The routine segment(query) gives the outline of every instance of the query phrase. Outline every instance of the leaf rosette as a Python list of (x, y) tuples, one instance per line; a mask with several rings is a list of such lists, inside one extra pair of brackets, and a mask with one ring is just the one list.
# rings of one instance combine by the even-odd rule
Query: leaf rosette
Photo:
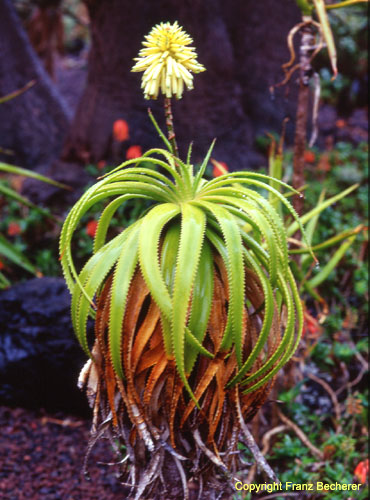
[[(239, 386), (244, 394), (255, 391), (273, 379), (281, 367), (290, 359), (298, 344), (302, 328), (302, 308), (296, 285), (289, 265), (287, 235), (281, 217), (260, 191), (264, 190), (274, 195), (287, 209), (303, 231), (300, 219), (280, 189), (294, 190), (282, 181), (274, 180), (280, 187), (279, 191), (271, 186), (271, 177), (255, 172), (232, 172), (208, 181), (203, 177), (213, 144), (196, 174), (190, 160), (190, 151), (186, 163), (174, 156), (169, 150), (152, 149), (139, 158), (127, 161), (102, 178), (83, 195), (67, 216), (60, 238), (61, 261), (66, 281), (72, 294), (72, 312), (73, 324), (78, 340), (87, 354), (91, 356), (87, 338), (87, 322), (89, 315), (95, 316), (96, 303), (110, 275), (109, 308), (106, 336), (107, 350), (115, 375), (121, 379), (129, 378), (124, 366), (124, 320), (133, 279), (139, 272), (154, 304), (158, 308), (163, 348), (167, 361), (174, 363), (178, 375), (194, 403), (199, 406), (199, 394), (191, 384), (194, 369), (203, 359), (235, 358), (235, 364), (225, 373), (224, 388)], [(72, 255), (72, 238), (83, 216), (96, 204), (103, 201), (107, 202), (99, 220), (94, 240), (93, 254), (81, 270), (77, 271)], [(107, 238), (109, 225), (115, 213), (121, 205), (135, 198), (150, 200), (152, 205), (133, 224), (111, 239)], [(220, 282), (224, 289), (223, 303), (225, 319), (216, 335), (209, 332), (209, 325)]]

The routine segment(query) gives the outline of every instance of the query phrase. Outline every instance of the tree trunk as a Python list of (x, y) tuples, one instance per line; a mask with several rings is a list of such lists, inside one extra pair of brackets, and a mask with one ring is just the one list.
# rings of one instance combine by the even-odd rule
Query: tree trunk
[[(313, 71), (311, 64), (311, 59), (312, 49), (314, 42), (314, 37), (313, 30), (311, 25), (307, 25), (302, 28), (301, 32), (300, 55), (299, 85), (297, 111), (296, 115), (295, 126), (294, 153), (293, 160), (293, 173), (292, 184), (295, 189), (301, 189), (305, 182), (304, 175), (304, 171), (305, 163), (304, 154), (307, 142), (307, 126), (309, 110), (310, 96), (310, 89), (309, 84)], [(303, 198), (295, 194), (293, 200), (293, 206), (298, 214), (302, 216), (304, 202)], [(295, 237), (300, 238), (298, 231)]]
[(299, 18), (299, 11), (289, 0), (283, 0), (277, 8), (273, 0), (256, 3), (250, 0), (232, 0), (226, 4), (220, 0), (206, 0), (180, 3), (173, 0), (161, 0), (154, 2), (139, 0), (132, 2), (117, 0), (86, 0), (91, 20), (92, 46), (90, 54), (88, 81), (63, 152), (63, 160), (93, 162), (112, 157), (112, 125), (116, 119), (126, 119), (130, 128), (130, 140), (125, 143), (123, 149), (133, 144), (141, 145), (144, 149), (161, 144), (146, 114), (149, 105), (164, 129), (163, 98), (157, 102), (144, 100), (140, 87), (140, 75), (129, 72), (141, 47), (141, 42), (154, 24), (163, 21), (178, 21), (193, 38), (199, 61), (207, 68), (206, 72), (196, 76), (193, 93), (185, 92), (181, 101), (173, 103), (173, 112), (180, 154), (183, 158), (190, 141), (194, 140), (194, 162), (200, 161), (214, 137), (219, 138), (213, 155), (216, 159), (227, 162), (231, 170), (261, 163), (261, 159), (252, 148), (256, 135), (272, 129), (280, 130), (283, 117), (292, 113), (294, 106), (280, 99), (270, 100), (269, 87), (280, 79), (280, 66), (288, 57), (286, 46), (286, 34)]
[(69, 125), (69, 114), (65, 105), (33, 50), (17, 16), (10, 0), (0, 0), (0, 97), (8, 94), (25, 86), (28, 82), (35, 80), (35, 85), (20, 96), (0, 105), (0, 147), (4, 150), (10, 150), (14, 154), (4, 154), (0, 156), (2, 160), (32, 168), (38, 165), (49, 162), (60, 154), (64, 138)]

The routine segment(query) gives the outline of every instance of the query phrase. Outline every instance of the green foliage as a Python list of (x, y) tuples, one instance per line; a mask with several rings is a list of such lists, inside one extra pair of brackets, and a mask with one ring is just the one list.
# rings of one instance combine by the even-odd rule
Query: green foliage
[[(318, 226), (313, 244), (324, 240), (333, 235), (334, 231), (337, 232), (354, 227), (363, 222), (364, 216), (368, 210), (367, 184), (368, 180), (368, 145), (364, 143), (359, 144), (356, 148), (350, 143), (339, 142), (329, 154), (328, 158), (330, 173), (320, 180), (320, 182), (311, 182), (310, 189), (305, 191), (305, 198), (307, 205), (314, 206), (319, 195), (323, 188), (326, 190), (326, 196), (330, 197), (342, 191), (355, 183), (362, 183), (356, 193), (343, 199), (338, 207), (336, 206), (328, 208), (322, 215), (322, 223)], [(310, 176), (315, 174), (316, 166), (309, 171)]]
[[(56, 276), (60, 274), (60, 267), (57, 256), (57, 249), (56, 236), (59, 231), (59, 222), (52, 218), (49, 210), (45, 208), (43, 214), (36, 208), (24, 206), (14, 199), (2, 197), (1, 202), (0, 236), (2, 241), (7, 240), (7, 252), (0, 248), (0, 254), (4, 267), (4, 272), (9, 279), (3, 285), (10, 286), (9, 278), (13, 282), (24, 279), (30, 279), (30, 273), (38, 276), (43, 275)], [(1, 179), (0, 183), (4, 186), (10, 186), (8, 181)]]
[(315, 58), (315, 64), (319, 69), (321, 84), (321, 96), (324, 101), (342, 108), (355, 105), (364, 105), (363, 98), (359, 94), (362, 86), (366, 86), (367, 63), (367, 4), (359, 4), (354, 6), (348, 7), (341, 9), (329, 11), (330, 24), (333, 32), (337, 48), (338, 56), (338, 68), (339, 72), (337, 77), (334, 81), (328, 68), (327, 54), (322, 50), (319, 55)]
[[(306, 170), (306, 179), (309, 185), (305, 190), (305, 214), (300, 218), (306, 225), (307, 236), (320, 263), (319, 267), (313, 268), (309, 260), (303, 254), (308, 251), (304, 247), (290, 250), (290, 254), (302, 254), (298, 264), (293, 263), (293, 270), (297, 279), (301, 284), (301, 291), (305, 290), (318, 300), (319, 296), (314, 289), (318, 287), (320, 293), (326, 298), (329, 294), (325, 293), (326, 289), (344, 305), (344, 296), (338, 285), (348, 271), (358, 279), (352, 279), (354, 290), (352, 301), (356, 300), (366, 312), (368, 307), (366, 296), (368, 271), (365, 263), (358, 258), (362, 245), (366, 244), (368, 236), (365, 227), (368, 210), (368, 145), (364, 142), (355, 148), (349, 143), (338, 143), (330, 153), (313, 151), (316, 160), (312, 166), (308, 164)], [(284, 156), (284, 179), (290, 180), (292, 173), (292, 154), (288, 151)], [(291, 237), (298, 227), (296, 223), (286, 219), (287, 235)], [(315, 183), (318, 174), (321, 180)], [(320, 170), (324, 166), (326, 170)]]
[(324, 339), (321, 339), (321, 342), (314, 347), (312, 353), (312, 358), (319, 367), (324, 367), (333, 366), (334, 362), (331, 356), (332, 351), (332, 347), (330, 343)]
[[(313, 382), (307, 377), (277, 396), (283, 413), (303, 431), (310, 442), (323, 453), (323, 460), (318, 459), (291, 428), (281, 432), (271, 446), (268, 461), (282, 482), (290, 481), (294, 483), (349, 483), (358, 482), (354, 475), (356, 465), (367, 459), (368, 389), (364, 389), (366, 372), (363, 379), (359, 378), (360, 385), (341, 390), (347, 379), (355, 380), (368, 358), (368, 341), (363, 330), (367, 315), (367, 287), (368, 269), (360, 250), (368, 243), (366, 231), (361, 231), (336, 267), (319, 288), (320, 293), (328, 303), (328, 310), (320, 332), (316, 331), (310, 340), (306, 329), (299, 355), (303, 356), (307, 369), (329, 384), (334, 391), (338, 391), (338, 402), (339, 420), (334, 419), (335, 411), (330, 395), (321, 387), (316, 384), (321, 392), (313, 393)], [(338, 234), (365, 223), (368, 206), (367, 191), (368, 174), (367, 170), (368, 144), (361, 144), (355, 148), (351, 144), (339, 143), (330, 153), (315, 151), (316, 163), (307, 165), (306, 174), (305, 205), (306, 213), (320, 204), (319, 200), (324, 189), (326, 200), (342, 193), (355, 182), (361, 185), (321, 213), (311, 233), (309, 220), (306, 226), (308, 240), (312, 241), (313, 247)], [(334, 491), (311, 494), (310, 498), (323, 498), (339, 500), (343, 498), (368, 498), (368, 488), (366, 484), (359, 492)], [(315, 252), (320, 261), (321, 270), (330, 261), (333, 251), (324, 250)], [(284, 173), (289, 180), (291, 155), (288, 151), (284, 156)], [(308, 262), (299, 265), (303, 272), (320, 273)], [(306, 307), (320, 310), (318, 304), (306, 295)], [(324, 162), (331, 169), (326, 173), (317, 169)], [(349, 281), (345, 289), (341, 283), (345, 275)], [(266, 480), (258, 475), (253, 482), (262, 483)], [(341, 370), (348, 370), (348, 375), (343, 375)], [(319, 174), (321, 182), (316, 182)]]
[[(55, 225), (56, 220), (49, 210), (38, 206), (19, 194), (6, 179), (0, 179), (0, 196), (2, 216), (0, 223), (0, 256), (5, 259), (1, 266), (5, 268), (7, 262), (18, 266), (28, 273), (36, 275), (58, 273), (58, 268), (54, 252), (40, 249), (36, 241), (32, 241), (35, 246), (35, 252), (27, 242), (26, 234), (32, 232), (44, 231), (48, 224)], [(44, 176), (22, 168), (0, 162), (0, 172), (7, 174), (19, 175), (31, 178), (63, 188), (68, 189), (68, 187)], [(0, 289), (10, 285), (10, 280), (0, 271)], [(35, 258), (30, 260), (31, 252)]]
[[(53, 216), (48, 208), (40, 207), (31, 203), (14, 189), (6, 176), (0, 180), (0, 201), (1, 205), (0, 236), (1, 240), (0, 253), (4, 267), (0, 281), (0, 288), (8, 287), (11, 283), (24, 279), (29, 279), (30, 273), (39, 276), (61, 276), (61, 271), (58, 256), (58, 249), (57, 236), (60, 231), (60, 221)], [(89, 222), (98, 219), (99, 214), (103, 207), (103, 203), (97, 203), (87, 215), (83, 217), (74, 242), (74, 254), (78, 262), (83, 260), (86, 256), (91, 254), (93, 245), (93, 237), (89, 230)], [(130, 200), (123, 206), (119, 207), (111, 220), (110, 229), (110, 234), (115, 235), (133, 222), (150, 204), (144, 200)], [(0, 169), (5, 175), (12, 174), (29, 177), (64, 188), (68, 187), (31, 171), (0, 162)], [(101, 170), (95, 165), (87, 165), (86, 170), (95, 178), (102, 174)], [(13, 226), (17, 229), (16, 234), (8, 234)], [(91, 181), (86, 190), (94, 183)], [(7, 243), (5, 248), (5, 238)]]
[(312, 14), (313, 6), (312, 2), (310, 2), (306, 0), (296, 0), (296, 3), (297, 5), (300, 9), (302, 13), (302, 15), (309, 16)]
[[(355, 467), (361, 460), (365, 460), (367, 455), (367, 437), (360, 431), (366, 425), (367, 399), (366, 393), (360, 397), (356, 392), (358, 411), (351, 410), (347, 402), (343, 402), (338, 429), (336, 433), (331, 427), (324, 415), (320, 411), (320, 418), (312, 413), (312, 409), (302, 398), (302, 383), (307, 383), (307, 379), (279, 396), (284, 403), (284, 413), (297, 424), (307, 437), (307, 439), (323, 452), (324, 459), (319, 462), (303, 442), (291, 431), (280, 434), (269, 457), (269, 461), (283, 483), (290, 481), (294, 483), (315, 483), (319, 481), (326, 483), (345, 483), (350, 484), (356, 481), (354, 474)], [(348, 492), (340, 491), (332, 491), (322, 497), (339, 500), (351, 496)], [(356, 498), (367, 498), (368, 490), (366, 486), (356, 493)], [(322, 498), (320, 493), (310, 495), (310, 498)]]
[[(312, 182), (305, 194), (307, 206), (314, 205), (321, 192), (325, 189), (327, 198), (343, 191), (355, 180), (360, 183), (358, 189), (348, 196), (342, 199), (333, 206), (327, 208), (322, 214), (314, 232), (312, 243), (313, 247), (317, 244), (342, 232), (358, 227), (362, 224), (366, 224), (366, 215), (368, 211), (368, 167), (367, 163), (368, 145), (364, 143), (355, 148), (351, 145), (346, 143), (338, 143), (335, 148), (329, 155), (330, 173), (321, 179), (320, 183)], [(354, 242), (346, 253), (345, 257), (327, 277), (324, 288), (320, 289), (326, 297), (325, 289), (330, 290), (330, 294), (334, 296), (339, 303), (345, 304), (343, 290), (339, 289), (339, 284), (346, 273), (351, 273), (353, 286), (351, 291), (352, 301), (356, 301), (358, 307), (367, 309), (367, 301), (366, 297), (368, 273), (366, 263), (358, 258), (362, 245), (366, 244), (368, 238), (367, 231), (363, 230), (358, 233)], [(325, 251), (317, 253), (322, 269), (330, 260), (331, 253)], [(314, 269), (311, 276), (315, 277), (318, 272)], [(314, 175), (315, 166), (309, 175)]]

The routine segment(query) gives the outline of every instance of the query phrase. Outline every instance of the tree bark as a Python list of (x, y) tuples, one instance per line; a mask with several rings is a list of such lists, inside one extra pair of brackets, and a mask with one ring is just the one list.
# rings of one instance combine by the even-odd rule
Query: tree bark
[(195, 76), (194, 91), (184, 93), (182, 100), (173, 103), (173, 112), (180, 152), (183, 158), (190, 142), (194, 139), (193, 162), (200, 162), (214, 137), (218, 138), (213, 156), (218, 160), (226, 161), (232, 170), (260, 164), (264, 160), (252, 149), (256, 135), (272, 129), (280, 130), (282, 120), (286, 114), (292, 114), (294, 106), (278, 98), (272, 103), (268, 88), (280, 79), (280, 65), (287, 59), (286, 34), (299, 18), (299, 10), (288, 0), (281, 0), (277, 9), (275, 0), (256, 2), (249, 0), (232, 0), (226, 4), (220, 0), (201, 0), (178, 2), (174, 0), (160, 0), (153, 2), (138, 0), (131, 2), (120, 0), (86, 0), (91, 20), (92, 44), (89, 61), (88, 81), (63, 151), (63, 159), (69, 161), (95, 162), (112, 157), (112, 125), (116, 119), (126, 119), (130, 128), (130, 141), (124, 144), (124, 150), (131, 144), (141, 145), (144, 149), (161, 144), (147, 116), (147, 109), (150, 105), (164, 130), (163, 100), (145, 101), (140, 88), (140, 75), (129, 72), (141, 47), (141, 42), (153, 25), (162, 21), (178, 21), (193, 38), (199, 61), (207, 68), (206, 72)]
[(34, 167), (58, 157), (69, 125), (69, 113), (63, 101), (33, 50), (17, 16), (10, 0), (0, 0), (0, 97), (23, 87), (32, 80), (36, 80), (35, 85), (24, 93), (14, 99), (0, 105), (0, 145), (2, 149), (11, 150), (14, 154), (0, 156), (3, 161), (20, 164), (24, 167)]

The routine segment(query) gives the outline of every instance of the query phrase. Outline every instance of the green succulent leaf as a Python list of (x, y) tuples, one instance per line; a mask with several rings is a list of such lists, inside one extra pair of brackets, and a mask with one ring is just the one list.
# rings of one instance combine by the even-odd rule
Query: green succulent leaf
[(135, 226), (126, 239), (120, 248), (120, 254), (114, 272), (111, 293), (110, 315), (109, 322), (109, 348), (112, 361), (115, 371), (122, 379), (124, 376), (122, 366), (121, 354), (122, 348), (121, 340), (122, 336), (122, 327), (128, 293), (130, 285), (138, 260), (138, 239), (140, 226)]
[[(218, 223), (224, 240), (226, 245), (226, 250), (227, 254), (225, 262), (229, 280), (229, 306), (232, 338), (235, 344), (236, 356), (240, 366), (242, 362), (243, 334), (244, 300), (244, 274), (243, 251), (242, 242), (239, 227), (234, 216), (229, 213), (225, 208), (202, 200), (198, 204), (212, 214)], [(229, 339), (225, 339), (222, 348), (231, 348), (228, 344)]]
[[(187, 340), (190, 346), (194, 348), (196, 352), (202, 354), (207, 357), (212, 359), (214, 358), (214, 354), (207, 350), (200, 342), (192, 333), (190, 329), (187, 327), (185, 327), (185, 340)], [(187, 357), (185, 361), (189, 359), (187, 355)]]
[(78, 339), (85, 352), (90, 356), (90, 352), (87, 342), (87, 322), (88, 316), (92, 313), (94, 306), (93, 300), (103, 283), (105, 279), (117, 261), (121, 253), (121, 249), (130, 234), (137, 226), (132, 226), (109, 242), (90, 258), (82, 270), (74, 286), (72, 293), (71, 309), (73, 325)]
[[(214, 272), (213, 257), (210, 245), (205, 239), (203, 246), (193, 288), (191, 310), (188, 327), (200, 344), (203, 340), (206, 332), (212, 306), (213, 290), (213, 276)], [(199, 347), (192, 348), (189, 344), (185, 361), (185, 368), (187, 373), (191, 372), (199, 351)]]
[(179, 243), (180, 237), (180, 224), (172, 224), (167, 230), (163, 240), (161, 251), (161, 269), (164, 281), (166, 285), (169, 290), (170, 295), (172, 298), (176, 266)]
[(194, 184), (194, 194), (198, 188), (200, 184), (201, 179), (202, 179), (210, 158), (215, 144), (215, 140), (214, 140), (211, 145), (195, 177)]
[[(290, 319), (288, 315), (286, 331), (280, 346), (280, 350), (275, 352), (271, 361), (250, 377), (246, 378), (243, 382), (243, 385), (249, 383), (260, 375), (261, 372), (267, 370), (266, 366), (270, 366), (281, 353), (283, 354), (278, 363), (262, 378), (257, 382), (243, 391), (244, 394), (252, 392), (256, 390), (263, 385), (275, 375), (289, 360), (297, 348), (300, 340), (303, 328), (303, 311), (300, 298), (298, 292), (293, 275), (290, 271), (288, 274), (290, 289), (289, 291), (285, 284), (284, 289), (288, 291), (289, 301), (287, 304), (290, 308)], [(297, 333), (294, 340), (294, 315), (296, 313), (297, 317)], [(295, 306), (295, 313), (292, 308), (293, 303)]]
[[(157, 304), (163, 316), (164, 320), (169, 321), (172, 313), (172, 302), (170, 293), (162, 274), (159, 257), (159, 251), (160, 237), (164, 227), (169, 222), (180, 213), (180, 207), (174, 204), (167, 203), (153, 207), (143, 220), (139, 240), (139, 260), (141, 271), (153, 298)], [(173, 346), (167, 333), (164, 336), (164, 342), (167, 355), (171, 355)]]
[[(258, 340), (249, 356), (234, 378), (227, 385), (232, 386), (239, 382), (247, 371), (250, 370), (258, 356), (264, 347), (271, 329), (274, 311), (274, 300), (272, 287), (270, 282), (263, 271), (261, 263), (257, 261), (252, 253), (244, 248), (244, 257), (246, 262), (257, 275), (260, 281), (264, 294), (264, 318), (260, 333)], [(248, 242), (248, 243), (253, 250), (253, 241), (244, 234), (242, 233), (243, 240)], [(266, 259), (266, 253), (262, 256)], [(259, 250), (257, 254), (261, 251)]]
[(195, 398), (186, 378), (184, 357), (185, 347), (185, 331), (187, 319), (187, 312), (201, 253), (204, 237), (206, 218), (205, 213), (197, 207), (184, 202), (181, 206), (181, 228), (179, 248), (175, 274), (173, 294), (173, 306), (171, 318), (171, 326), (172, 346), (177, 368), (180, 376), (191, 397)]
[[(108, 204), (102, 213), (98, 223), (94, 239), (93, 252), (95, 253), (104, 245), (106, 238), (107, 233), (109, 226), (111, 220), (118, 208), (122, 206), (122, 204), (134, 197), (131, 195), (122, 195), (117, 198)], [(148, 199), (148, 197), (144, 195), (136, 195), (135, 199), (136, 198)]]

